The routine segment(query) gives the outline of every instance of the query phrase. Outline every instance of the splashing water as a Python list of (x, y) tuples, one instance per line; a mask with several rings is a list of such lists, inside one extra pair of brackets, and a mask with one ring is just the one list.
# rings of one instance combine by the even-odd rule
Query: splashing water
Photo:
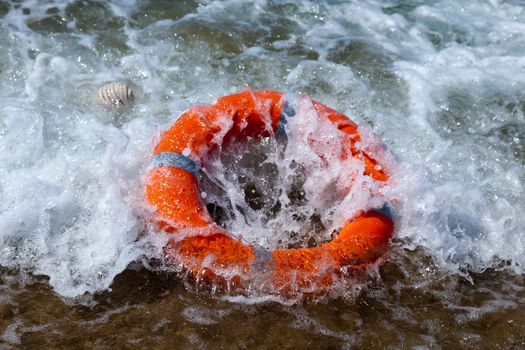
[[(382, 186), (363, 174), (364, 166), (362, 162), (353, 157), (346, 157), (345, 134), (337, 129), (331, 122), (318, 117), (310, 99), (304, 97), (293, 103), (296, 107), (292, 116), (288, 116), (284, 132), (273, 137), (251, 140), (238, 141), (217, 153), (203, 168), (205, 175), (201, 188), (210, 211), (234, 236), (267, 249), (298, 247), (308, 245), (313, 246), (330, 239), (331, 235), (360, 211), (372, 208), (381, 208), (387, 200), (381, 197)], [(373, 159), (382, 156), (386, 162), (387, 154), (375, 154), (373, 148), (377, 148), (377, 143), (365, 138), (356, 146), (371, 152)]]
[[(356, 122), (371, 123), (396, 155), (405, 172), (395, 176), (398, 185), (387, 194), (403, 203), (399, 210), (398, 236), (410, 247), (423, 247), (440, 266), (456, 271), (479, 271), (505, 260), (512, 271), (523, 272), (523, 193), (522, 114), (519, 83), (524, 80), (519, 56), (500, 54), (506, 50), (519, 54), (518, 22), (503, 20), (518, 15), (520, 8), (504, 5), (489, 15), (497, 19), (492, 26), (479, 26), (466, 20), (453, 2), (439, 9), (424, 5), (416, 7), (386, 6), (382, 12), (375, 5), (298, 3), (294, 5), (296, 17), (287, 17), (285, 7), (256, 2), (253, 15), (241, 14), (243, 9), (232, 3), (201, 5), (195, 15), (174, 14), (173, 20), (146, 19), (134, 4), (96, 5), (105, 14), (113, 33), (106, 38), (88, 18), (97, 11), (78, 2), (53, 4), (9, 8), (0, 27), (4, 49), (2, 78), (10, 83), (2, 87), (1, 151), (1, 232), (4, 245), (0, 258), (4, 266), (24, 266), (37, 273), (51, 276), (51, 283), (60, 294), (71, 296), (107, 288), (115, 275), (140, 256), (154, 256), (162, 243), (143, 242), (141, 218), (141, 180), (155, 136), (175, 119), (171, 116), (194, 104), (241, 88), (234, 85), (249, 75), (254, 87), (263, 86), (312, 92), (318, 99), (356, 117)], [(310, 179), (292, 179), (292, 153), (306, 161), (315, 153), (292, 148), (295, 142), (291, 142), (282, 157), (270, 152), (263, 172), (285, 183), (304, 182), (294, 195), (308, 199), (297, 216), (328, 228), (335, 209), (322, 203), (331, 199), (314, 187), (325, 188), (341, 170), (331, 163), (331, 174), (325, 171)], [(135, 81), (136, 91), (143, 96), (128, 114), (111, 113), (94, 105), (92, 99), (99, 85), (114, 79)], [(309, 226), (292, 219), (288, 228), (280, 228), (281, 222), (252, 213), (256, 199), (243, 207), (252, 222), (260, 221), (249, 229), (237, 221), (229, 223), (231, 230), (275, 246), (274, 232), (299, 232)], [(375, 33), (373, 38), (357, 30), (352, 37), (342, 18)], [(264, 197), (292, 201), (283, 187)], [(221, 33), (222, 23), (229, 23), (230, 34), (243, 39), (237, 43)], [(230, 19), (236, 14), (255, 24), (250, 29)], [(215, 21), (215, 40), (209, 42), (205, 28)], [(467, 9), (489, 17), (488, 8), (472, 6)], [(271, 63), (277, 68), (276, 74), (259, 76)], [(288, 25), (291, 32), (283, 36), (274, 31)], [(237, 202), (244, 196), (231, 193), (235, 198), (212, 200)], [(179, 11), (192, 11), (189, 3), (181, 7)], [(264, 25), (274, 20), (270, 32)], [(300, 127), (316, 127), (305, 122)], [(227, 180), (241, 184), (239, 178)]]

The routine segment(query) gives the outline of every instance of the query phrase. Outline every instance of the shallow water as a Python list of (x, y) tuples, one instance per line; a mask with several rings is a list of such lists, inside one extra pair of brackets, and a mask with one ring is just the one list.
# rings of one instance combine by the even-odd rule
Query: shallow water
[[(525, 349), (525, 257), (525, 35), (525, 4), (520, 1), (372, 1), (367, 3), (339, 1), (112, 1), (0, 2), (0, 194), (1, 284), (0, 348), (418, 348)], [(304, 93), (347, 114), (367, 131), (382, 139), (397, 161), (393, 184), (384, 193), (395, 201), (396, 235), (385, 263), (353, 286), (320, 299), (291, 303), (265, 295), (217, 296), (189, 284), (161, 263), (164, 236), (149, 224), (142, 188), (155, 139), (187, 108), (248, 87)], [(130, 110), (109, 111), (96, 103), (97, 88), (110, 81), (126, 81), (135, 92), (136, 103)], [(250, 227), (267, 230), (267, 237), (282, 231), (281, 241), (296, 244), (287, 235), (293, 211), (279, 217), (274, 227), (256, 217)], [(298, 204), (299, 209), (325, 220), (307, 205)], [(273, 205), (262, 205), (262, 215), (268, 215)], [(224, 224), (235, 231), (238, 221)], [(273, 168), (263, 175), (271, 178)]]

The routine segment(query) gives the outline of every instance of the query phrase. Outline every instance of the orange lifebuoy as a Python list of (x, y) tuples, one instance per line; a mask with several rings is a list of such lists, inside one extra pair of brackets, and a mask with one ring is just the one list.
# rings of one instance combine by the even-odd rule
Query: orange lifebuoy
[[(345, 269), (372, 263), (384, 254), (393, 231), (393, 221), (388, 213), (372, 210), (364, 211), (348, 222), (334, 239), (314, 248), (280, 249), (265, 253), (234, 238), (224, 229), (214, 223), (201, 199), (196, 175), (200, 165), (215, 148), (236, 137), (272, 135), (278, 131), (286, 114), (295, 113), (286, 102), (283, 94), (272, 90), (254, 91), (248, 90), (237, 94), (221, 97), (213, 105), (193, 107), (183, 113), (173, 126), (163, 134), (153, 152), (154, 160), (146, 182), (146, 198), (153, 205), (160, 227), (173, 234), (187, 229), (193, 234), (171, 239), (165, 248), (168, 259), (179, 264), (183, 270), (199, 280), (205, 280), (223, 291), (236, 292), (253, 276), (263, 274), (267, 276), (271, 289), (277, 293), (289, 296), (308, 291), (325, 291)], [(364, 163), (363, 173), (378, 182), (385, 182), (389, 179), (384, 167), (378, 166), (377, 161), (355, 145), (360, 139), (356, 125), (344, 115), (320, 103), (312, 101), (319, 118), (326, 118), (345, 135), (349, 153)]]

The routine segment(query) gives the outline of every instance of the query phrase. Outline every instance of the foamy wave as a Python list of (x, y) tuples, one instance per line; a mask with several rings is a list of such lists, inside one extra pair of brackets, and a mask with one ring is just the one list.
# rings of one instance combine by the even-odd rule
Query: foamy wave
[[(452, 1), (415, 5), (377, 1), (370, 3), (301, 1), (297, 2), (228, 1), (182, 5), (172, 12), (152, 11), (147, 18), (142, 4), (132, 1), (120, 1), (89, 8), (77, 2), (10, 4), (0, 23), (0, 79), (0, 199), (0, 264), (49, 276), (51, 285), (62, 295), (71, 296), (107, 289), (115, 275), (136, 259), (161, 255), (162, 239), (149, 229), (143, 217), (142, 179), (155, 138), (184, 109), (242, 89), (246, 86), (303, 92), (345, 113), (382, 138), (398, 159), (397, 185), (386, 194), (397, 199), (397, 236), (401, 246), (422, 248), (442, 269), (455, 273), (468, 270), (481, 271), (493, 265), (523, 274), (525, 245), (524, 160), (525, 111), (524, 104), (525, 65), (524, 8), (515, 2), (482, 1), (460, 2)], [(136, 106), (126, 114), (114, 114), (96, 106), (93, 98), (98, 86), (117, 79), (132, 83), (137, 92)], [(93, 26), (93, 17), (103, 21)]]

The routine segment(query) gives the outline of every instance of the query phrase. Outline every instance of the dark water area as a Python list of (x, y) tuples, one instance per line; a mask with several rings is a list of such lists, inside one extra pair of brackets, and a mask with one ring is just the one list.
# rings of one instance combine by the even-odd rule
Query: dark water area
[[(521, 1), (306, 1), (239, 0), (213, 1), (0, 1), (0, 349), (525, 349), (525, 4)], [(289, 300), (270, 295), (248, 294), (240, 296), (221, 295), (199, 288), (164, 263), (165, 234), (152, 225), (144, 198), (144, 181), (156, 139), (186, 109), (247, 88), (305, 93), (351, 117), (364, 131), (383, 141), (397, 163), (385, 195), (392, 199), (396, 228), (388, 255), (353, 284), (316, 298)], [(292, 212), (274, 210), (276, 202), (243, 195), (250, 189), (232, 186), (222, 200), (276, 219), (242, 222), (223, 216), (221, 224), (256, 241), (258, 232), (285, 246), (315, 245), (327, 224), (322, 210), (308, 211), (313, 198), (297, 193), (297, 207), (311, 216), (302, 230)], [(134, 106), (118, 112), (102, 107), (97, 99), (97, 89), (109, 82), (124, 82), (135, 92)], [(231, 154), (249, 164), (244, 185), (275, 178), (276, 172), (299, 176), (277, 160), (258, 168), (257, 161), (241, 149)], [(243, 171), (227, 157), (215, 165), (217, 172)], [(269, 181), (265, 194), (276, 192)]]
[[(460, 278), (440, 274), (427, 260), (415, 252), (404, 265), (404, 272), (393, 261), (384, 265), (375, 280), (343, 297), (287, 306), (277, 302), (261, 302), (250, 304), (228, 301), (184, 285), (174, 274), (153, 272), (145, 269), (128, 269), (116, 277), (110, 291), (99, 292), (81, 303), (73, 301), (66, 302), (51, 290), (45, 278), (26, 278), (26, 282), (21, 282), (17, 273), (3, 271), (4, 300), (1, 311), (3, 335), (8, 347), (30, 349), (44, 348), (67, 349), (117, 348), (194, 349), (218, 348), (223, 349), (292, 349), (315, 348), (323, 349), (362, 348), (372, 349), (401, 348), (519, 349), (525, 346), (525, 337), (522, 331), (525, 324), (525, 316), (519, 306), (525, 299), (522, 277), (491, 271), (472, 276), (472, 283)], [(426, 266), (428, 273), (420, 274), (420, 264)]]

